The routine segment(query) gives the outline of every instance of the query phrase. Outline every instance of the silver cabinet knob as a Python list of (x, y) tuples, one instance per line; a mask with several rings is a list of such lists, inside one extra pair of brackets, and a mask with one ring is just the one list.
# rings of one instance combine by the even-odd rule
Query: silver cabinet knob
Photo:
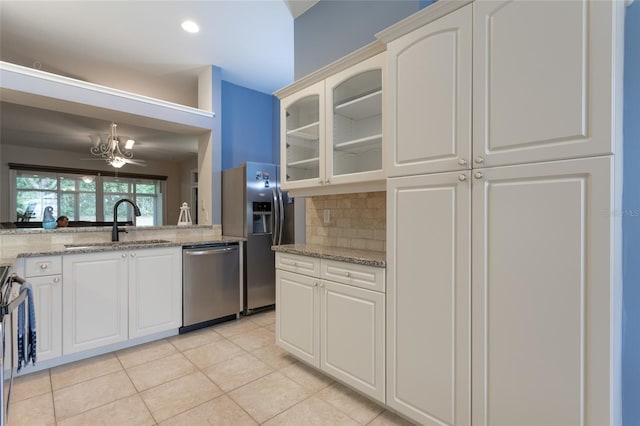
[(465, 159), (461, 158), (458, 160), (458, 164), (461, 166), (463, 166), (467, 164), (467, 161)]
[(324, 282), (323, 284), (322, 282), (320, 285), (321, 288), (324, 288), (325, 286)]
[(326, 178), (328, 179), (325, 179), (325, 183), (328, 184), (330, 184), (330, 179)]
[(345, 277), (350, 277), (350, 273), (348, 272), (346, 272), (344, 273)]
[(121, 256), (123, 259), (127, 257), (126, 253), (122, 253)]
[(459, 175), (458, 178), (459, 181), (465, 181), (467, 179), (466, 175), (462, 174), (463, 175)]
[(295, 262), (292, 262), (292, 266), (295, 266), (293, 267), (297, 266), (297, 262), (293, 261)]
[(318, 182), (321, 186), (323, 183), (322, 179), (319, 179)]
[(313, 287), (317, 287), (318, 285), (317, 281), (316, 283), (315, 281), (313, 284)]
[(483, 178), (483, 173), (481, 172), (476, 172), (474, 175), (474, 176), (476, 179), (480, 179)]
[(57, 278), (54, 278), (53, 282), (56, 283), (60, 282), (60, 278), (59, 277), (55, 277)]
[(130, 256), (133, 257), (135, 257), (136, 253), (135, 255), (135, 252), (131, 252)]
[(40, 268), (44, 270), (48, 268), (48, 264), (40, 264)]
[(484, 158), (480, 156), (477, 156), (474, 160), (474, 161), (476, 164), (480, 164), (484, 163)]

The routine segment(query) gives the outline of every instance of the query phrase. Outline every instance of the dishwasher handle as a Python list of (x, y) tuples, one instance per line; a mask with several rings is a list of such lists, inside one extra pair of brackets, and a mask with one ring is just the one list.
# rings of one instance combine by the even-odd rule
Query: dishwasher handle
[(185, 249), (182, 251), (186, 254), (193, 256), (212, 254), (225, 253), (239, 250), (238, 247), (219, 247), (221, 248), (211, 247), (213, 248), (193, 249)]

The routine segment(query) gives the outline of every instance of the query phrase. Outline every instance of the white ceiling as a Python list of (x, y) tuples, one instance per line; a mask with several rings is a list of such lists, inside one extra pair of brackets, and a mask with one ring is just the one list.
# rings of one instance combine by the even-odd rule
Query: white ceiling
[[(271, 93), (293, 81), (293, 19), (315, 4), (315, 0), (212, 0), (106, 1), (96, 0), (74, 1), (26, 1), (0, 0), (0, 60), (65, 75), (103, 85), (189, 105), (179, 96), (193, 96), (197, 89), (197, 75), (208, 65), (220, 66), (223, 80), (265, 93)], [(0, 106), (2, 143), (48, 146), (68, 150), (86, 150), (89, 133), (109, 131), (109, 121), (69, 115), (3, 102)], [(137, 138), (137, 157), (143, 156), (145, 146), (155, 150), (148, 156), (177, 158), (185, 150), (196, 152), (195, 137), (119, 124), (119, 133)], [(195, 20), (201, 28), (198, 34), (189, 34), (182, 30), (180, 24), (185, 19)], [(183, 138), (182, 143), (174, 144), (177, 138)]]

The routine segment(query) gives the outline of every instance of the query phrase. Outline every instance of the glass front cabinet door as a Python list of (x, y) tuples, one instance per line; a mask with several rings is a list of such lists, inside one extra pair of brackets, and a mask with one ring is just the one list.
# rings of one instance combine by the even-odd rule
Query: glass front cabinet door
[(324, 80), (283, 99), (281, 110), (281, 163), (282, 167), (281, 176), (282, 189), (306, 188), (321, 185), (324, 181), (324, 138), (325, 134), (324, 115)]
[(382, 121), (384, 53), (373, 57), (332, 76), (325, 81), (326, 101), (326, 144), (325, 185), (332, 184), (354, 183), (384, 179), (382, 159)]
[(281, 181), (283, 189), (304, 189), (384, 180), (382, 144), (382, 112), (383, 98), (382, 87), (385, 59), (382, 53), (361, 62), (284, 98), (281, 103)]

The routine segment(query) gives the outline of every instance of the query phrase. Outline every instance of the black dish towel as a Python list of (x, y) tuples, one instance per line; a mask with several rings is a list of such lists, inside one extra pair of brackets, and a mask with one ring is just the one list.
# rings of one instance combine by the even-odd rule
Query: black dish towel
[[(30, 361), (35, 366), (36, 358), (36, 331), (35, 308), (32, 287), (30, 283), (26, 282), (20, 286), (20, 293), (26, 292), (26, 297), (23, 303), (18, 306), (18, 329), (17, 344), (18, 354), (17, 371), (20, 372), (23, 365), (28, 365)], [(28, 328), (25, 334), (25, 304), (27, 305), (28, 315)]]

